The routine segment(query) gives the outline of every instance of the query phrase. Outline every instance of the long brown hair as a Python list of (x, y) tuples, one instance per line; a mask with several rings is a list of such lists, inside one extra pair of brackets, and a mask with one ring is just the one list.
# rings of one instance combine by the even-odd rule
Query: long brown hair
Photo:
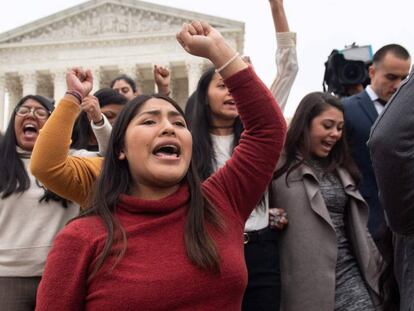
[[(318, 92), (314, 92), (305, 96), (299, 104), (289, 127), (284, 147), (285, 162), (275, 173), (273, 178), (278, 178), (286, 172), (286, 183), (289, 173), (311, 157), (311, 150), (310, 127), (312, 120), (331, 107), (335, 108), (344, 113), (343, 106), (338, 98), (327, 93)], [(360, 179), (360, 174), (357, 167), (352, 158), (349, 149), (345, 135), (346, 123), (343, 129), (341, 138), (336, 143), (327, 157), (329, 163), (327, 170), (333, 171), (340, 166), (347, 170), (357, 184)]]
[[(127, 237), (124, 229), (115, 216), (114, 212), (121, 194), (128, 193), (132, 180), (127, 161), (118, 159), (120, 152), (124, 149), (126, 128), (145, 102), (152, 98), (159, 98), (171, 103), (183, 117), (183, 111), (175, 101), (168, 97), (157, 94), (152, 96), (142, 95), (135, 98), (127, 104), (118, 117), (114, 125), (100, 176), (96, 184), (90, 200), (90, 208), (86, 209), (80, 217), (95, 215), (100, 217), (107, 231), (107, 236), (104, 247), (89, 278), (95, 275), (110, 255), (116, 255), (116, 260), (113, 267), (120, 261), (126, 250)], [(220, 272), (219, 255), (215, 243), (206, 229), (206, 223), (212, 224), (214, 228), (221, 228), (222, 222), (216, 209), (203, 198), (200, 179), (198, 175), (194, 161), (191, 161), (189, 169), (186, 175), (186, 181), (189, 186), (190, 196), (189, 209), (186, 220), (184, 234), (187, 255), (192, 262), (201, 268), (216, 272)]]

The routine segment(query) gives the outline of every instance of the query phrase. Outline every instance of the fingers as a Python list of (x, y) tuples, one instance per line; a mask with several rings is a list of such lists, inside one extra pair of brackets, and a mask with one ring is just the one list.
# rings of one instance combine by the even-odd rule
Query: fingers
[(158, 69), (159, 72), (162, 77), (167, 77), (169, 74), (170, 73), (167, 67), (160, 66)]
[(193, 21), (192, 20), (191, 24), (190, 24), (195, 31), (196, 32), (195, 34), (201, 35), (205, 35), (204, 29), (200, 21), (195, 21), (197, 20)]
[(87, 69), (84, 73), (84, 80), (89, 82), (92, 83), (93, 81), (93, 75), (91, 70), (89, 69)]
[(191, 22), (189, 25), (188, 23), (188, 32), (191, 33), (189, 34), (193, 36), (199, 34), (197, 31), (197, 30), (193, 25)]
[(85, 97), (82, 102), (81, 105), (82, 110), (87, 111), (93, 111), (99, 108), (99, 104), (98, 100), (95, 96), (91, 95), (89, 95)]
[(288, 223), (288, 219), (287, 214), (283, 209), (275, 208), (269, 210), (269, 223), (270, 227), (279, 229), (283, 229)]
[(102, 114), (100, 108), (98, 99), (94, 96), (90, 95), (87, 95), (83, 100), (81, 104), (81, 110), (85, 112), (90, 120), (93, 120), (95, 123), (100, 121), (102, 118)]
[(186, 50), (188, 50), (187, 43), (191, 40), (191, 36), (189, 32), (189, 27), (187, 23), (183, 23), (180, 33), (179, 31), (176, 36), (177, 40), (180, 44)]
[(210, 33), (212, 29), (211, 25), (204, 21), (201, 21), (199, 22), (203, 29), (204, 36), (205, 34), (206, 36)]
[(192, 37), (196, 35), (207, 36), (208, 34), (211, 30), (211, 26), (207, 23), (203, 21), (199, 21), (195, 20), (190, 23), (191, 24), (185, 23), (183, 23), (181, 31), (176, 35), (177, 39), (177, 40), (184, 48), (191, 39)]

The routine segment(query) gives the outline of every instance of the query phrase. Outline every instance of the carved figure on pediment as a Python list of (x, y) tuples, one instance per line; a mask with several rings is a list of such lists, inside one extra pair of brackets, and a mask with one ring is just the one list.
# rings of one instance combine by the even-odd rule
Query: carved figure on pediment
[(124, 33), (130, 32), (129, 31), (129, 26), (128, 17), (126, 16), (118, 16), (117, 19), (116, 24), (117, 28), (117, 32)]
[(111, 13), (103, 16), (102, 17), (102, 31), (103, 33), (114, 32), (116, 31), (116, 23), (117, 19), (115, 15)]
[(91, 16), (89, 18), (89, 24), (87, 28), (86, 33), (89, 35), (93, 35), (97, 34), (101, 32), (101, 21), (98, 16), (96, 11), (93, 11)]
[(135, 16), (132, 18), (131, 31), (132, 32), (141, 32), (143, 31), (142, 26), (142, 20), (141, 16)]
[(73, 37), (73, 30), (74, 26), (72, 20), (67, 20), (65, 25), (62, 27), (61, 31), (61, 35), (65, 37)]
[(51, 26), (46, 26), (48, 27), (44, 28), (40, 34), (40, 35), (37, 36), (37, 38), (46, 39), (50, 39), (51, 37), (52, 32), (53, 34), (53, 27)]
[(161, 28), (161, 26), (159, 22), (157, 21), (155, 16), (154, 15), (150, 15), (148, 19), (146, 19), (143, 23), (143, 30), (145, 31), (156, 30), (160, 30)]

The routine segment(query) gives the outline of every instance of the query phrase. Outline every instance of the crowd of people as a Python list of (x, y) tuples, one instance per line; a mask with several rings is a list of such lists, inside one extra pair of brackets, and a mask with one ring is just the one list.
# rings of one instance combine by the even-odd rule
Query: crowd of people
[(209, 60), (212, 65), (200, 77), (195, 91), (189, 97), (184, 109), (170, 97), (170, 73), (167, 67), (155, 66), (153, 74), (158, 90), (157, 94), (141, 94), (136, 82), (125, 74), (115, 78), (108, 87), (91, 94), (94, 79), (91, 70), (75, 67), (66, 73), (67, 91), (56, 107), (54, 101), (36, 94), (24, 96), (15, 106), (5, 133), (0, 136), (0, 303), (2, 310), (259, 310), (323, 311), (414, 310), (414, 179), (413, 80), (410, 74), (411, 56), (405, 48), (397, 44), (386, 45), (376, 52), (369, 70), (370, 83), (361, 93), (342, 99), (328, 93), (313, 92), (303, 97), (288, 127), (282, 114), (298, 70), (295, 33), (290, 31), (282, 0), (269, 0), (275, 28), (277, 47), (276, 55), (277, 75), (268, 89), (256, 74), (252, 64), (229, 45), (217, 29), (202, 21), (185, 22), (177, 35), (177, 41), (188, 54)]

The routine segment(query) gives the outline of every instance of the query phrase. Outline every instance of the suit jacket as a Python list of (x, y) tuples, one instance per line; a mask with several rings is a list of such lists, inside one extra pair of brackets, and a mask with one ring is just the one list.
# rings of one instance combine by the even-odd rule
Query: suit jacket
[(370, 232), (376, 241), (381, 240), (382, 236), (385, 232), (386, 226), (383, 210), (380, 204), (378, 196), (378, 189), (373, 169), (367, 144), (371, 128), (378, 116), (374, 104), (365, 90), (362, 92), (342, 100), (345, 112), (344, 116), (345, 122), (346, 135), (351, 148), (352, 156), (358, 167), (362, 175), (362, 179), (359, 188), (362, 195), (367, 202), (370, 208), (368, 226)]
[[(319, 187), (318, 179), (311, 168), (303, 164), (289, 174), (287, 186), (286, 181), (286, 173), (278, 178), (272, 181), (272, 200), (269, 206), (285, 208), (289, 218), (289, 225), (279, 234), (279, 243), (281, 282), (281, 310), (329, 311), (334, 310), (335, 296), (336, 268), (338, 245), (334, 226)], [(378, 303), (378, 282), (380, 257), (376, 246), (367, 230), (368, 212), (368, 207), (357, 189), (353, 180), (347, 171), (343, 169), (338, 169), (338, 175), (349, 198), (348, 213), (346, 221), (348, 237), (354, 254), (356, 258), (363, 278), (366, 282), (374, 302)]]
[(390, 227), (395, 234), (394, 240), (395, 246), (395, 269), (400, 291), (401, 301), (400, 311), (414, 310), (414, 179), (414, 76), (412, 70), (410, 76), (399, 88), (373, 127), (369, 143), (374, 169), (377, 177), (381, 202), (386, 212)]

